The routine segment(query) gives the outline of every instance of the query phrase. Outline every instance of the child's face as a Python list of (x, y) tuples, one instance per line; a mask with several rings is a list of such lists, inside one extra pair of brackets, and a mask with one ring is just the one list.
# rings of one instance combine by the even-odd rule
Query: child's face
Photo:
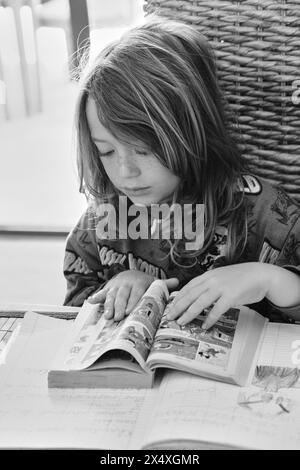
[(92, 138), (99, 151), (99, 157), (109, 178), (116, 188), (129, 197), (132, 202), (136, 204), (148, 205), (162, 202), (167, 200), (171, 197), (179, 183), (180, 179), (172, 173), (169, 169), (162, 165), (156, 157), (141, 143), (124, 144), (116, 139), (100, 122), (97, 115), (96, 106), (94, 101), (89, 98), (86, 109), (87, 118)]

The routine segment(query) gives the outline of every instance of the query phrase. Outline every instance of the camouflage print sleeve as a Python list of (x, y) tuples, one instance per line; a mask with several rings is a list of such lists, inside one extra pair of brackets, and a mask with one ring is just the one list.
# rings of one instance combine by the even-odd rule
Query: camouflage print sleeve
[[(280, 252), (275, 264), (284, 268), (290, 270), (299, 276), (299, 290), (300, 288), (300, 215), (299, 215), (287, 236), (284, 244)], [(282, 308), (284, 307), (277, 307), (269, 302), (271, 311), (280, 311), (284, 316), (288, 320), (293, 321), (294, 318), (299, 321), (300, 315), (300, 305), (295, 305), (297, 306)]]
[(299, 215), (291, 229), (288, 234), (282, 249), (277, 260), (277, 264), (293, 271), (296, 273), (300, 274), (300, 209), (299, 211)]
[[(251, 177), (251, 181), (255, 181), (254, 190), (246, 189), (248, 209), (248, 233), (249, 239), (247, 255), (244, 261), (256, 261), (273, 264), (292, 271), (299, 275), (299, 283), (300, 281), (300, 206), (284, 191), (279, 187), (272, 185), (264, 179)], [(251, 306), (267, 316), (272, 320), (281, 321), (284, 319), (291, 319), (300, 315), (300, 306), (291, 307), (287, 308), (277, 307), (265, 299), (263, 301)]]
[(81, 306), (86, 299), (95, 291), (104, 286), (105, 282), (99, 278), (98, 274), (99, 264), (100, 264), (95, 235), (94, 219), (92, 211), (89, 208), (83, 215), (74, 229), (72, 230), (67, 239), (64, 262), (64, 273), (67, 283), (67, 290), (64, 305), (77, 306)]

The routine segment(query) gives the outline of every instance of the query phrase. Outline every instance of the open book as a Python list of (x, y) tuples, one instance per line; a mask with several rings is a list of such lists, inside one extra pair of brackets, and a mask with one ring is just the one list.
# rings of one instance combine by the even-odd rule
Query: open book
[(157, 280), (153, 282), (131, 313), (121, 321), (107, 320), (103, 314), (103, 306), (90, 304), (86, 301), (79, 313), (69, 334), (58, 353), (48, 376), (48, 387), (85, 388), (149, 388), (153, 386), (155, 370), (159, 368), (171, 368), (233, 384), (245, 385), (253, 372), (256, 357), (267, 320), (256, 312), (246, 307), (234, 308), (229, 309), (212, 328), (206, 331), (201, 327), (208, 313), (206, 310), (186, 326), (179, 326), (177, 322), (167, 320), (168, 311), (172, 308), (172, 301), (176, 293), (170, 295), (164, 281)]

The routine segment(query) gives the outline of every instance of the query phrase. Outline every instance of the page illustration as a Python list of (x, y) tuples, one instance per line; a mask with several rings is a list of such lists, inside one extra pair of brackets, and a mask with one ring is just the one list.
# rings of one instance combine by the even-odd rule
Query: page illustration
[(208, 330), (203, 330), (202, 325), (210, 310), (206, 309), (193, 320), (184, 326), (180, 326), (176, 321), (167, 319), (168, 312), (172, 309), (172, 304), (173, 296), (171, 296), (164, 313), (157, 333), (155, 339), (152, 350), (149, 356), (149, 361), (155, 360), (162, 356), (162, 352), (165, 357), (191, 360), (200, 364), (211, 365), (226, 368), (228, 363), (235, 333), (239, 313), (239, 309), (235, 308), (229, 309), (219, 320), (213, 327)]
[(299, 405), (298, 401), (293, 400), (293, 397), (289, 396), (287, 389), (300, 389), (300, 371), (298, 368), (269, 366), (257, 366), (255, 372), (252, 384), (254, 388), (241, 392), (238, 398), (238, 404), (248, 410), (252, 413), (261, 416), (270, 416), (277, 417), (283, 414), (288, 414), (294, 411)]
[(128, 354), (119, 354), (120, 359), (127, 359), (130, 353), (140, 365), (146, 369), (145, 363), (154, 340), (155, 334), (161, 319), (166, 303), (168, 292), (164, 282), (162, 281), (155, 281), (151, 285), (132, 312), (119, 322), (112, 319), (106, 319), (103, 314), (103, 305), (85, 305), (84, 319), (78, 317), (78, 329), (74, 324), (75, 332), (69, 342), (69, 347), (65, 358), (64, 365), (67, 369), (78, 370), (89, 367), (105, 353), (109, 351), (120, 350)]

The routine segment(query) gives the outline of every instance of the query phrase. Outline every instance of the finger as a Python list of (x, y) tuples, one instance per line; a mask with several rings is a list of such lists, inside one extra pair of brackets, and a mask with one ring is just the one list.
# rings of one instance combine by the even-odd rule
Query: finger
[(209, 313), (205, 321), (202, 326), (203, 329), (208, 329), (212, 327), (227, 310), (231, 307), (232, 307), (231, 302), (223, 296), (219, 298), (219, 299)]
[(176, 295), (173, 301), (167, 316), (167, 320), (175, 320), (180, 317), (183, 313), (187, 311), (190, 306), (208, 289), (207, 285), (203, 284), (203, 285), (188, 292), (178, 300)]
[(140, 287), (134, 286), (131, 291), (128, 301), (125, 314), (128, 315), (135, 307), (140, 300), (144, 293), (145, 293), (146, 289)]
[(207, 279), (202, 277), (205, 275), (200, 275), (202, 276), (198, 276), (190, 281), (179, 291), (174, 300), (175, 307), (177, 303), (181, 302), (183, 298), (188, 298), (192, 293), (195, 289), (199, 289), (203, 290), (202, 288), (205, 284)]
[(103, 303), (104, 300), (109, 289), (109, 288), (106, 287), (98, 291), (92, 295), (87, 299), (89, 303), (94, 304), (99, 303)]
[(123, 286), (119, 288), (117, 295), (115, 299), (114, 308), (114, 317), (115, 321), (119, 321), (123, 319), (125, 315), (125, 312), (128, 301), (131, 291), (131, 286)]
[(169, 291), (173, 290), (174, 289), (179, 286), (179, 282), (178, 278), (168, 278), (170, 279), (166, 279), (165, 281)]
[(104, 305), (104, 316), (106, 319), (110, 319), (113, 318), (114, 314), (114, 306), (115, 300), (117, 293), (118, 288), (115, 287), (110, 289), (107, 294), (106, 297)]
[(219, 297), (218, 293), (217, 293), (212, 290), (207, 290), (199, 296), (189, 307), (176, 322), (180, 325), (185, 325), (191, 321), (197, 316), (206, 308), (212, 305)]

